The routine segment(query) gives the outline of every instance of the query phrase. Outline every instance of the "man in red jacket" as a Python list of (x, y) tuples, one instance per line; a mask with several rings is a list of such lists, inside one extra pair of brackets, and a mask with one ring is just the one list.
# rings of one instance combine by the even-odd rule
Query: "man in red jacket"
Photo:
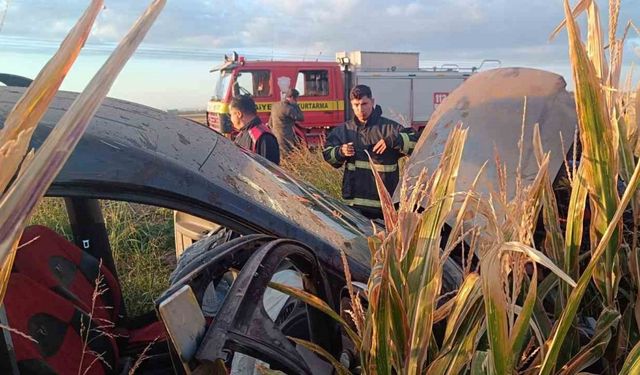
[(234, 142), (239, 146), (245, 149), (260, 155), (274, 163), (279, 165), (280, 157), (279, 147), (277, 139), (265, 125), (261, 121), (257, 114), (257, 108), (254, 100), (249, 95), (241, 95), (233, 98), (230, 104), (229, 112), (231, 121), (238, 133), (235, 137)]

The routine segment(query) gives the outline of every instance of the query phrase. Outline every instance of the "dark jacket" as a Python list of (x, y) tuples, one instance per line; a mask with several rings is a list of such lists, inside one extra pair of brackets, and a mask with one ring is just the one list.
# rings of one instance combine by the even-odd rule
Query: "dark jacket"
[[(324, 159), (337, 169), (346, 163), (342, 185), (342, 195), (347, 203), (370, 217), (382, 217), (380, 201), (375, 181), (369, 162), (368, 152), (389, 193), (393, 193), (399, 181), (399, 170), (398, 161), (400, 157), (411, 154), (418, 137), (412, 128), (406, 128), (396, 122), (382, 116), (381, 106), (376, 106), (373, 112), (364, 125), (355, 118), (337, 127), (329, 135), (323, 153)], [(341, 153), (341, 146), (352, 141), (355, 149), (355, 155), (348, 158)], [(384, 139), (387, 147), (384, 153), (379, 155), (373, 152), (373, 148), (380, 139)]]
[(280, 154), (277, 140), (271, 132), (261, 121), (257, 116), (255, 118), (240, 129), (234, 140), (237, 145), (247, 150), (260, 155), (274, 163), (279, 165), (280, 159)]
[(275, 135), (278, 140), (279, 145), (282, 151), (289, 152), (293, 147), (298, 145), (298, 141), (295, 135), (294, 128), (296, 122), (304, 121), (304, 115), (300, 108), (297, 104), (293, 104), (286, 101), (281, 101), (272, 105), (271, 113), (269, 123), (274, 135)]

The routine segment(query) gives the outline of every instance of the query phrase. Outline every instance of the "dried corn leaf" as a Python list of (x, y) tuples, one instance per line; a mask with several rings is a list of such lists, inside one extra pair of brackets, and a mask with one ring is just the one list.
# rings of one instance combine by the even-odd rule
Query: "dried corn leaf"
[(356, 345), (361, 345), (361, 341), (359, 337), (341, 317), (328, 305), (321, 299), (303, 290), (274, 282), (270, 282), (269, 287), (300, 300), (313, 307), (323, 312), (342, 325), (343, 328), (348, 335)]
[[(447, 318), (447, 322), (444, 339), (441, 351), (446, 352), (450, 350), (460, 338), (468, 335), (464, 328), (470, 329), (473, 324), (477, 319), (477, 310), (482, 309), (482, 288), (479, 274), (475, 273), (470, 273), (464, 280), (453, 300), (453, 305), (452, 310)], [(477, 322), (481, 323), (482, 319)]]
[(103, 4), (103, 0), (94, 0), (62, 43), (59, 49), (38, 75), (16, 104), (5, 120), (4, 128), (0, 129), (0, 145), (5, 145), (12, 141), (16, 141), (13, 145), (10, 155), (5, 155), (0, 150), (0, 163), (3, 167), (0, 173), (0, 192), (5, 190), (9, 181), (16, 173), (27, 150), (32, 133), (36, 126), (44, 115), (50, 103), (54, 97), (63, 80), (79, 54), (88, 36), (92, 26)]
[(333, 365), (335, 370), (338, 375), (350, 375), (349, 370), (324, 349), (318, 345), (308, 341), (293, 337), (287, 337), (291, 340), (297, 344), (304, 347), (309, 350), (319, 355), (323, 358), (328, 361)]
[[(545, 248), (553, 261), (562, 267), (564, 263), (563, 251), (564, 241), (561, 229), (558, 208), (551, 181), (548, 172), (544, 178), (544, 189), (542, 194), (543, 220), (546, 232)], [(535, 155), (539, 166), (542, 164), (544, 157), (543, 148), (538, 123), (534, 128), (533, 142)]]
[(16, 172), (21, 165), (25, 156), (26, 150), (31, 138), (33, 127), (20, 131), (14, 139), (6, 139), (0, 148), (0, 165), (4, 166), (0, 172), (0, 194), (4, 192), (9, 183), (15, 176)]
[(635, 97), (635, 101), (634, 112), (636, 123), (636, 132), (638, 128), (639, 130), (640, 128), (640, 85), (639, 83), (637, 90), (636, 88)]
[[(576, 103), (582, 148), (581, 166), (584, 166), (584, 180), (588, 188), (592, 213), (590, 230), (593, 244), (597, 243), (615, 212), (619, 200), (616, 184), (617, 180), (618, 160), (616, 147), (617, 137), (617, 130), (612, 127), (606, 102), (602, 88), (602, 82), (598, 77), (596, 69), (588, 57), (583, 45), (574, 19), (567, 12), (570, 53), (576, 89)], [(615, 281), (612, 276), (618, 273), (614, 257), (619, 244), (619, 231), (614, 231), (612, 240), (608, 245), (608, 249), (603, 264), (599, 267), (595, 277), (596, 285), (608, 302), (612, 303), (615, 293)]]
[(587, 45), (587, 54), (592, 62), (595, 69), (596, 74), (602, 84), (608, 75), (607, 65), (602, 38), (602, 33), (599, 9), (598, 8), (595, 1), (591, 0), (587, 10), (588, 24)]
[(36, 204), (44, 194), (72, 152), (98, 107), (108, 92), (118, 74), (144, 37), (165, 4), (165, 0), (155, 0), (127, 34), (105, 64), (90, 82), (85, 90), (77, 98), (62, 117), (36, 154), (28, 170), (19, 177), (2, 198), (0, 202), (0, 260), (4, 265), (21, 233), (23, 227), (33, 210)]
[(533, 324), (532, 318), (537, 297), (537, 270), (534, 263), (533, 276), (529, 286), (524, 303), (520, 311), (510, 334), (510, 340), (511, 350), (513, 354), (512, 361), (513, 364), (517, 364), (522, 353), (530, 324)]
[(446, 220), (452, 209), (457, 176), (468, 131), (457, 126), (451, 133), (445, 146), (441, 161), (434, 175), (430, 197), (431, 205), (425, 209), (419, 231), (415, 255), (407, 278), (415, 302), (410, 302), (408, 310), (411, 333), (409, 349), (410, 354), (406, 368), (409, 374), (419, 374), (426, 362), (429, 348), (428, 341), (431, 337), (437, 295), (440, 294), (442, 266), (439, 255), (441, 231)]
[(619, 375), (634, 375), (640, 373), (640, 342), (638, 342), (633, 348), (627, 356), (624, 363)]
[(482, 288), (484, 300), (488, 341), (489, 343), (492, 368), (497, 374), (506, 374), (511, 373), (514, 366), (508, 332), (508, 308), (507, 297), (503, 285), (502, 255), (499, 243), (489, 250), (481, 260), (481, 268)]
[[(586, 11), (593, 0), (580, 0), (575, 6), (572, 12), (573, 19), (574, 18), (578, 17), (582, 12)], [(554, 39), (557, 35), (565, 26), (567, 22), (565, 17), (565, 19), (561, 21), (559, 25), (553, 30), (549, 38), (550, 41)]]
[[(547, 351), (540, 369), (540, 375), (547, 375), (552, 372), (563, 344), (565, 338), (574, 320), (582, 299), (595, 269), (601, 258), (607, 249), (609, 242), (617, 230), (617, 224), (621, 219), (625, 209), (634, 195), (640, 181), (640, 164), (638, 164), (625, 191), (613, 217), (593, 253), (589, 263), (580, 277), (575, 287), (568, 298), (566, 307), (555, 325), (553, 333), (546, 343)], [(568, 14), (568, 5), (565, 1), (565, 5)]]
[(618, 311), (605, 308), (598, 319), (595, 330), (595, 334), (591, 338), (589, 342), (581, 348), (580, 352), (571, 359), (560, 371), (558, 375), (567, 375), (576, 374), (583, 370), (592, 364), (597, 362), (604, 354), (607, 347), (612, 337), (612, 330), (615, 330), (621, 317)]
[(379, 174), (375, 168), (375, 164), (367, 152), (372, 173), (373, 173), (376, 185), (382, 208), (383, 215), (387, 232), (390, 233), (396, 229), (398, 218), (390, 193), (387, 190)]

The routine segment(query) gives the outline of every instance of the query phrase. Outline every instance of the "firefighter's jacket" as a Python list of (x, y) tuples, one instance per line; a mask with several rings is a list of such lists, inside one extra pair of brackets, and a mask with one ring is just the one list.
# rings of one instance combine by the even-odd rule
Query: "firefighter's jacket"
[(260, 120), (256, 115), (256, 117), (240, 129), (234, 140), (235, 143), (246, 150), (253, 152), (260, 155), (274, 163), (279, 165), (280, 159), (280, 153), (277, 139), (266, 126)]
[(295, 133), (294, 128), (296, 122), (304, 121), (304, 115), (300, 108), (297, 104), (286, 101), (281, 101), (272, 105), (269, 124), (278, 141), (281, 151), (289, 152), (294, 147), (298, 145)]
[[(402, 156), (411, 154), (417, 141), (417, 136), (413, 128), (406, 128), (396, 122), (382, 116), (381, 106), (376, 106), (373, 112), (364, 125), (355, 118), (336, 128), (329, 134), (323, 153), (324, 159), (337, 169), (345, 164), (342, 186), (342, 196), (348, 204), (365, 212), (380, 213), (381, 205), (374, 178), (367, 153), (371, 156), (375, 169), (379, 174), (387, 190), (392, 195), (399, 181), (399, 170), (398, 161)], [(351, 157), (344, 156), (341, 152), (341, 146), (350, 142), (354, 143), (355, 155)], [(374, 145), (383, 138), (387, 147), (384, 153), (378, 154), (373, 152)]]

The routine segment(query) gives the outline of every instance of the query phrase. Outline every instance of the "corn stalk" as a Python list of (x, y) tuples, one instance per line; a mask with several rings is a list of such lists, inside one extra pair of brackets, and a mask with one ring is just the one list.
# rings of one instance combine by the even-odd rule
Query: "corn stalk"
[(165, 0), (155, 0), (127, 34), (104, 65), (66, 112), (38, 151), (33, 155), (23, 156), (27, 148), (32, 133), (56, 93), (59, 86), (77, 56), (102, 5), (102, 1), (98, 0), (92, 2), (88, 9), (63, 43), (59, 51), (45, 67), (19, 101), (7, 118), (4, 128), (0, 134), (2, 165), (10, 167), (2, 172), (4, 184), (12, 180), (9, 185), (0, 187), (4, 193), (0, 199), (0, 262), (2, 266), (2, 294), (0, 298), (4, 295), (17, 245), (24, 226), (37, 204), (69, 157), (93, 116), (121, 70), (144, 37), (165, 4)]

